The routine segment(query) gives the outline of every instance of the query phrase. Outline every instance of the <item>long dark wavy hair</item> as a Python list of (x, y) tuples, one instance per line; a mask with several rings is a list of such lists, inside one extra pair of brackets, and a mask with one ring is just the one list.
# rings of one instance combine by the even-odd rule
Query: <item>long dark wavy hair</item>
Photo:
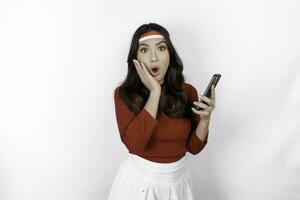
[(190, 119), (192, 118), (192, 112), (191, 108), (192, 104), (191, 100), (187, 98), (186, 94), (183, 87), (185, 80), (182, 72), (183, 70), (183, 66), (182, 62), (175, 49), (170, 39), (168, 31), (160, 25), (155, 23), (148, 23), (140, 26), (135, 32), (132, 39), (130, 48), (127, 60), (128, 66), (128, 72), (126, 78), (119, 87), (119, 92), (122, 99), (133, 112), (137, 113), (141, 111), (146, 103), (149, 96), (150, 92), (144, 85), (140, 79), (137, 72), (132, 59), (137, 59), (138, 43), (139, 37), (143, 34), (147, 32), (154, 31), (159, 31), (164, 37), (166, 41), (168, 50), (170, 55), (170, 62), (166, 73), (164, 79), (164, 88), (161, 93), (157, 114), (160, 115), (162, 110), (167, 116), (174, 118), (178, 118), (182, 117)]

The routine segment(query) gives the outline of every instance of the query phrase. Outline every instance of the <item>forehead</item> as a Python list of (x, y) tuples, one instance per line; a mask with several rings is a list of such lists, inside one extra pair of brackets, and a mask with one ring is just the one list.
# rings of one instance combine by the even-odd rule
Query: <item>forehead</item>
[(162, 44), (164, 44), (162, 43), (167, 41), (163, 38), (152, 38), (150, 39), (149, 39), (139, 42), (139, 46), (143, 45), (148, 46), (153, 46), (155, 45)]

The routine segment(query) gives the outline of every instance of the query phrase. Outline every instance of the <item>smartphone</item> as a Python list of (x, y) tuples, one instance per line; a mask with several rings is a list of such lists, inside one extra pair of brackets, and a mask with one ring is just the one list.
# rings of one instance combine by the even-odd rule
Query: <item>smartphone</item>
[[(216, 87), (218, 82), (221, 77), (221, 74), (214, 74), (211, 79), (204, 93), (203, 92), (203, 96), (205, 96), (209, 98), (211, 98), (211, 87), (213, 84), (215, 89)], [(204, 110), (204, 109), (197, 106), (193, 104), (193, 105), (196, 109), (197, 110)], [(207, 103), (201, 100), (200, 102), (206, 104), (207, 106)]]

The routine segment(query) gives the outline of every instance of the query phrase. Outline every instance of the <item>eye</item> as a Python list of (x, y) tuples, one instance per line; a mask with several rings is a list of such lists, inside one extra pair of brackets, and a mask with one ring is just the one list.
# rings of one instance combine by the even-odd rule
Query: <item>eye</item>
[(163, 49), (163, 51), (166, 50), (166, 47), (162, 46), (160, 46), (159, 49)]
[(141, 47), (140, 52), (145, 53), (143, 50), (148, 50), (146, 48), (142, 48)]

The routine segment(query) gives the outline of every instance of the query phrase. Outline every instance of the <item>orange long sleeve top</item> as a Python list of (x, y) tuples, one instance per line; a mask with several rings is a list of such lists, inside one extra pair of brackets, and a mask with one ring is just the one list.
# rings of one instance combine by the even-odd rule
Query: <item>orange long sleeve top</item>
[[(191, 120), (184, 118), (171, 118), (162, 112), (161, 114), (155, 118), (144, 108), (137, 114), (131, 111), (125, 103), (121, 99), (119, 92), (119, 87), (117, 87), (114, 92), (115, 109), (116, 119), (121, 140), (127, 148), (130, 153), (138, 155), (146, 159), (154, 162), (165, 163), (175, 162), (184, 156), (187, 151), (194, 155), (199, 153), (207, 144), (208, 134), (203, 142), (196, 134), (196, 128), (201, 119), (199, 115), (193, 113), (193, 120), (195, 120), (196, 124), (195, 128), (191, 129)], [(193, 101), (198, 101), (198, 94), (196, 89), (189, 83), (184, 83), (184, 90), (189, 98)]]

